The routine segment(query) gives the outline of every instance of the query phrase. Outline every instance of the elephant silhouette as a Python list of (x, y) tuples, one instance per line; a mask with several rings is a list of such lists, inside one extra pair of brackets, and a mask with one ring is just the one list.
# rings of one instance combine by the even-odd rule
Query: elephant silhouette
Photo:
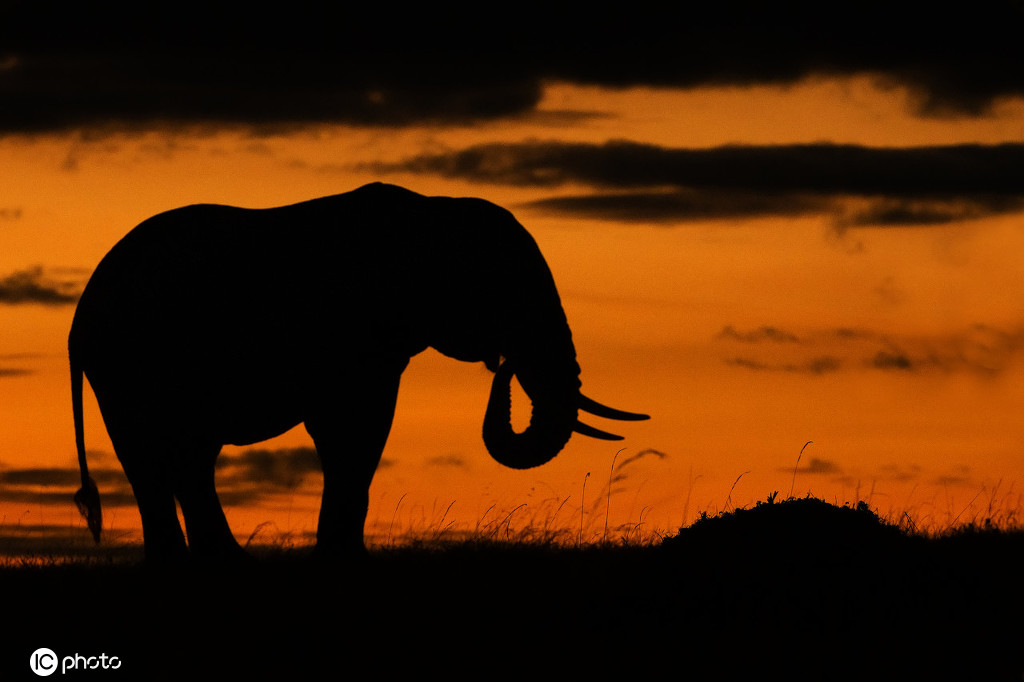
[[(223, 444), (245, 445), (272, 438), (301, 423), (312, 437), (323, 471), (323, 493), (318, 522), (316, 554), (328, 556), (365, 552), (363, 534), (370, 486), (392, 424), (400, 378), (411, 357), (429, 347), (458, 360), (483, 363), (495, 373), (483, 424), (483, 442), (494, 460), (515, 469), (542, 465), (561, 451), (574, 431), (597, 438), (620, 438), (577, 421), (578, 410), (611, 419), (638, 420), (648, 416), (611, 409), (583, 396), (573, 341), (552, 275), (535, 241), (508, 211), (482, 199), (427, 197), (396, 186), (374, 183), (350, 192), (277, 208), (249, 209), (218, 205), (192, 205), (156, 215), (131, 230), (100, 262), (80, 297), (68, 339), (74, 420), (82, 486), (74, 498), (98, 544), (102, 527), (99, 493), (87, 470), (83, 427), (83, 374), (90, 382), (114, 449), (134, 492), (142, 520), (146, 561), (175, 561), (190, 556), (228, 558), (245, 556), (230, 530), (215, 490), (214, 465)], [(510, 425), (510, 381), (515, 374), (533, 406), (529, 426), (519, 434)], [(187, 544), (176, 514), (175, 497), (184, 516)]]

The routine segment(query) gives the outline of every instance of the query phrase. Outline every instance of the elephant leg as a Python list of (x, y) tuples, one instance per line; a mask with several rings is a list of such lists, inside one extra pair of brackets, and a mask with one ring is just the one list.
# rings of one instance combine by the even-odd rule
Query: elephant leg
[(314, 442), (322, 465), (324, 481), (323, 495), (318, 524), (316, 554), (321, 557), (356, 556), (365, 554), (363, 533), (367, 514), (370, 484), (381, 458), (392, 424), (403, 363), (399, 371), (374, 374), (373, 379), (354, 386), (350, 382), (347, 387), (352, 397), (342, 405), (334, 404), (307, 419), (305, 425)]
[(165, 466), (167, 460), (148, 443), (111, 432), (112, 443), (134, 493), (142, 521), (146, 561), (157, 563), (177, 563), (185, 560), (189, 554), (178, 518), (171, 478)]
[(183, 446), (176, 454), (174, 493), (180, 503), (185, 522), (189, 550), (193, 556), (206, 559), (225, 560), (243, 559), (247, 556), (238, 543), (231, 531), (215, 489), (215, 461), (220, 451), (220, 444), (209, 446)]

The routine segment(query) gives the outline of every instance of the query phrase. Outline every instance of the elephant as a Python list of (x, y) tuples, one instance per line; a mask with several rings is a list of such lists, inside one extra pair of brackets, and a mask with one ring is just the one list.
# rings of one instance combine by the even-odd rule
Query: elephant
[[(578, 421), (578, 410), (609, 419), (640, 420), (649, 416), (612, 409), (583, 396), (572, 335), (551, 273), (534, 239), (509, 211), (482, 199), (425, 196), (397, 186), (374, 183), (349, 192), (282, 207), (255, 209), (209, 204), (185, 206), (149, 218), (130, 231), (101, 260), (80, 296), (68, 338), (75, 434), (82, 486), (74, 498), (97, 544), (102, 523), (99, 491), (88, 472), (83, 431), (83, 377), (88, 379), (113, 446), (135, 496), (141, 517), (145, 560), (160, 563), (198, 557), (220, 559), (248, 556), (233, 537), (215, 489), (214, 466), (223, 445), (252, 445), (303, 424), (319, 456), (324, 479), (314, 553), (328, 557), (363, 553), (369, 488), (391, 428), (401, 376), (411, 357), (430, 347), (458, 361), (483, 362), (494, 375), (483, 423), (483, 443), (494, 460), (515, 470), (538, 466), (558, 455), (574, 432), (597, 438), (622, 439)], [(512, 429), (510, 384), (514, 374), (533, 405), (529, 424), (521, 433)], [(184, 517), (185, 535), (178, 521), (175, 498)]]

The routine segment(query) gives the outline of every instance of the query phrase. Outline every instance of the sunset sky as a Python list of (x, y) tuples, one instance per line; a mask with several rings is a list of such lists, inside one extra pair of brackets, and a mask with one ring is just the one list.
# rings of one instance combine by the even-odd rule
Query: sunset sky
[[(793, 3), (785, 13), (756, 2), (647, 14), (470, 16), (429, 12), (400, 18), (372, 10), (261, 16), (205, 9), (199, 2), (117, 18), (58, 13), (43, 3), (12, 2), (0, 17), (0, 533), (87, 532), (71, 499), (78, 481), (65, 344), (78, 292), (106, 251), (135, 224), (160, 211), (196, 202), (270, 207), (343, 192), (380, 179), (429, 195), (480, 196), (511, 210), (538, 242), (555, 276), (575, 339), (586, 394), (619, 408), (650, 413), (650, 422), (602, 425), (627, 437), (621, 444), (576, 437), (551, 464), (525, 472), (506, 470), (488, 457), (479, 435), (490, 382), (488, 371), (429, 352), (415, 358), (403, 379), (395, 423), (371, 493), (370, 532), (546, 526), (602, 531), (605, 523), (671, 532), (700, 513), (750, 504), (776, 491), (842, 502), (864, 501), (895, 520), (905, 511), (924, 527), (1017, 514), (1024, 475), (1024, 61), (1019, 48), (1020, 2), (977, 2), (947, 16), (930, 7), (879, 12), (829, 3), (829, 16), (818, 16), (815, 3)], [(234, 529), (242, 541), (256, 530), (298, 536), (315, 531), (320, 482), (310, 440), (301, 428), (256, 448), (225, 448), (217, 483)], [(109, 532), (138, 529), (138, 514), (88, 390), (85, 434)]]

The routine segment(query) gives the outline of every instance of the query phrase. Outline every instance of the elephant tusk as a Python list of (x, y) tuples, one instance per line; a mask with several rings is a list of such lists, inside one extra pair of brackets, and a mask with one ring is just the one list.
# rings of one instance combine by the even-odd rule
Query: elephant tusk
[(586, 396), (581, 393), (579, 397), (579, 408), (596, 416), (617, 420), (634, 421), (646, 420), (650, 418), (649, 415), (638, 413), (633, 413), (620, 410), (603, 405)]
[(573, 429), (576, 432), (591, 437), (604, 440), (623, 440), (623, 437), (603, 431), (578, 421), (577, 421)]

